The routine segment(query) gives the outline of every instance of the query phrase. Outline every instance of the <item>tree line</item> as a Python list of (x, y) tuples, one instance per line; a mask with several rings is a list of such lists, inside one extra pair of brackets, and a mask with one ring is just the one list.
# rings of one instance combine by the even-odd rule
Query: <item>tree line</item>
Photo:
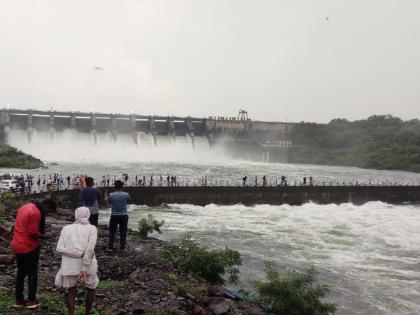
[(335, 119), (327, 124), (322, 124), (301, 122), (295, 126), (291, 133), (291, 138), (294, 145), (290, 152), (289, 163), (300, 163), (345, 166), (354, 166), (364, 168), (390, 170), (399, 170), (415, 172), (420, 172), (420, 121), (416, 119), (405, 121), (390, 115), (375, 115), (363, 120), (351, 121), (344, 119)]

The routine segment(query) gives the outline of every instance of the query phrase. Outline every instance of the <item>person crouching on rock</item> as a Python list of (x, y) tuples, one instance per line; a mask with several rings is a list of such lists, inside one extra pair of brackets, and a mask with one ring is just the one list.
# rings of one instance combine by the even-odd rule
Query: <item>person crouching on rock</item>
[(75, 223), (64, 226), (61, 232), (56, 251), (62, 255), (61, 267), (56, 276), (55, 283), (57, 287), (62, 287), (68, 290), (66, 299), (69, 315), (75, 315), (75, 300), (77, 292), (76, 286), (78, 282), (87, 286), (86, 299), (86, 314), (90, 313), (93, 305), (95, 294), (95, 290), (98, 286), (99, 280), (97, 276), (97, 261), (94, 252), (97, 240), (97, 228), (89, 223), (90, 210), (86, 207), (80, 207), (75, 210)]
[[(45, 218), (48, 212), (52, 212), (56, 211), (56, 203), (50, 199), (46, 199), (41, 202), (29, 203), (24, 205), (18, 209), (15, 224), (13, 228), (13, 237), (11, 245), (12, 250), (16, 257), (17, 267), (16, 286), (15, 290), (16, 296), (15, 308), (21, 308), (25, 306), (29, 309), (36, 309), (40, 304), (36, 299), (38, 276), (38, 266), (40, 255), (40, 251), (41, 245), (38, 239), (45, 239), (49, 237), (45, 231)], [(28, 301), (24, 301), (24, 284), (26, 276), (28, 276)]]

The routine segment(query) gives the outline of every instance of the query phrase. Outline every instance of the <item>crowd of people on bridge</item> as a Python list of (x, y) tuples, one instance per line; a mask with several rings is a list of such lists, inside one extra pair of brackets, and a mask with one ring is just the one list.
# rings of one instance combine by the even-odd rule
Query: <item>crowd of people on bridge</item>
[[(36, 176), (29, 174), (22, 175), (4, 174), (0, 179), (14, 179), (17, 181), (17, 185), (10, 187), (10, 191), (20, 194), (25, 194), (55, 190), (72, 189), (81, 189), (87, 186), (86, 180), (88, 176), (85, 174), (78, 174), (64, 175), (55, 173), (50, 175), (45, 174)], [(157, 176), (151, 175), (147, 177), (136, 174), (130, 177), (127, 173), (120, 176), (107, 174), (100, 176), (97, 181), (98, 183), (97, 187), (114, 187), (116, 180), (121, 180), (125, 186), (179, 186), (179, 182), (177, 180), (177, 176), (171, 175), (163, 176), (161, 175)]]
[[(115, 175), (103, 175), (97, 178), (97, 187), (114, 187), (116, 180), (121, 180), (125, 186), (165, 186), (169, 187), (188, 186), (228, 186), (235, 185), (235, 180), (230, 181), (226, 180), (214, 180), (210, 181), (207, 176), (203, 176), (199, 179), (179, 182), (176, 175), (147, 175), (149, 176), (135, 174), (131, 175), (125, 173), (119, 176)], [(34, 176), (30, 174), (13, 176), (9, 175), (4, 176), (8, 178), (12, 177), (18, 180), (19, 185), (10, 189), (12, 191), (21, 194), (25, 194), (55, 190), (72, 189), (82, 189), (88, 186), (86, 174), (78, 174), (64, 175), (56, 173), (54, 174), (46, 174)], [(243, 186), (273, 186), (274, 182), (269, 182), (264, 174), (262, 177), (255, 176), (255, 183), (249, 183), (247, 176), (242, 177), (242, 182)], [(286, 176), (281, 176), (281, 180), (276, 182), (275, 186), (288, 186)], [(306, 181), (306, 177), (304, 177), (301, 185), (307, 185)], [(310, 177), (309, 185), (313, 185), (312, 177)]]
[[(327, 182), (323, 181), (315, 181), (314, 176), (304, 176), (299, 179), (295, 177), (290, 181), (285, 175), (278, 176), (273, 176), (269, 179), (266, 175), (255, 175), (252, 181), (247, 174), (239, 178), (230, 180), (204, 176), (179, 180), (176, 175), (159, 175), (147, 174), (149, 175), (129, 174), (125, 173), (120, 175), (113, 175), (105, 174), (96, 178), (97, 187), (113, 187), (118, 179), (124, 183), (124, 185), (132, 187), (159, 186), (173, 187), (184, 186), (241, 186), (260, 186), (265, 187), (269, 186), (273, 187), (298, 186), (367, 186), (390, 185), (416, 185), (412, 183), (392, 183), (388, 181), (383, 182), (372, 180), (366, 182), (356, 181), (343, 181), (331, 180)], [(27, 174), (12, 175), (8, 174), (0, 176), (0, 179), (15, 179), (18, 183), (8, 189), (17, 194), (26, 194), (56, 190), (73, 189), (82, 189), (88, 185), (86, 180), (88, 176), (85, 174), (69, 174), (65, 175), (57, 173), (37, 175)]]

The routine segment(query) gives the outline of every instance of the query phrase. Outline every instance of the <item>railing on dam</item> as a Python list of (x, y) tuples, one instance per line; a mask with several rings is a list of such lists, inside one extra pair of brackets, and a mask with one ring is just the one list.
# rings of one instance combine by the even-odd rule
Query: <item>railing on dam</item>
[[(162, 204), (192, 204), (196, 205), (219, 204), (223, 205), (242, 204), (250, 205), (257, 204), (266, 204), (279, 205), (283, 204), (298, 205), (310, 202), (321, 204), (333, 203), (338, 204), (345, 203), (362, 204), (372, 201), (380, 201), (393, 204), (414, 203), (420, 203), (420, 186), (354, 186), (264, 186), (197, 186), (193, 187), (181, 186), (177, 187), (141, 186), (125, 187), (124, 191), (130, 193), (132, 204), (154, 206)], [(27, 198), (38, 199), (48, 197), (57, 200), (62, 207), (75, 207), (80, 205), (79, 197), (80, 189), (70, 189), (28, 194)], [(102, 206), (107, 207), (107, 195), (115, 189), (110, 187), (100, 187), (102, 198)]]

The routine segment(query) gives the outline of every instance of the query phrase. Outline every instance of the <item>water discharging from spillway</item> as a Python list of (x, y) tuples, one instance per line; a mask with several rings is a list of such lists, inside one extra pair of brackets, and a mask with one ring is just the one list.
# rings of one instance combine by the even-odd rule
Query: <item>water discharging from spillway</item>
[(66, 130), (62, 132), (55, 132), (53, 136), (47, 131), (33, 131), (30, 143), (28, 140), (27, 131), (19, 129), (15, 129), (8, 135), (8, 143), (18, 148), (24, 152), (46, 161), (103, 161), (134, 162), (138, 161), (147, 162), (161, 161), (162, 162), (209, 162), (229, 160), (228, 156), (220, 146), (210, 146), (206, 137), (194, 137), (194, 141), (190, 136), (177, 136), (175, 140), (167, 136), (157, 136), (157, 145), (154, 144), (154, 140), (152, 136), (144, 133), (138, 133), (137, 138), (137, 144), (134, 144), (131, 134), (118, 134), (116, 142), (114, 141), (111, 133), (98, 133), (96, 141), (93, 134), (79, 132), (72, 130)]

